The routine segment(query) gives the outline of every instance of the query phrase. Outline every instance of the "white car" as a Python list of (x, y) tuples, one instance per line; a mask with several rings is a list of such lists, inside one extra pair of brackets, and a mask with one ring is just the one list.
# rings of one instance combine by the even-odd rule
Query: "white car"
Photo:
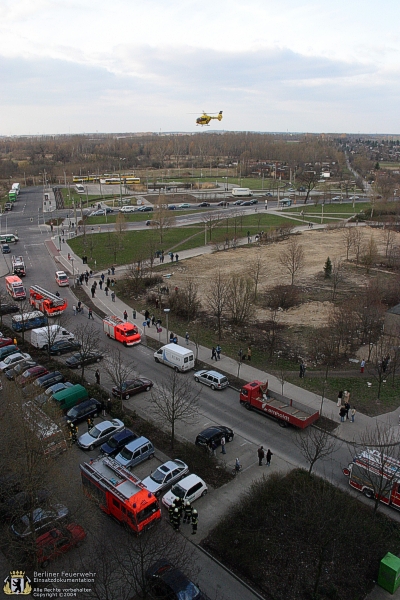
[(123, 213), (132, 213), (136, 211), (137, 209), (137, 207), (131, 205), (127, 205), (120, 208), (120, 212)]
[(8, 356), (2, 361), (0, 363), (0, 371), (3, 372), (14, 367), (17, 364), (23, 361), (31, 358), (30, 354), (26, 353), (17, 353)]
[(175, 484), (170, 491), (166, 493), (162, 499), (162, 503), (168, 508), (173, 503), (176, 498), (181, 498), (184, 502), (188, 500), (191, 503), (208, 493), (208, 489), (205, 483), (201, 478), (194, 474), (192, 474), (179, 481), (179, 483)]
[(56, 271), (55, 276), (56, 281), (57, 283), (60, 287), (69, 286), (69, 279), (65, 272), (63, 271)]
[(332, 201), (340, 201), (341, 197), (340, 199), (340, 196), (336, 196), (332, 198)]

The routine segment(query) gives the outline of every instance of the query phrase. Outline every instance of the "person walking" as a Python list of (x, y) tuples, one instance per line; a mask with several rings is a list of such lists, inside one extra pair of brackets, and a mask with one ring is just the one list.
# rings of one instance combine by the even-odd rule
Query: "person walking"
[(247, 351), (247, 360), (250, 361), (251, 361), (252, 352), (251, 347), (249, 344)]
[(192, 535), (194, 535), (197, 533), (198, 521), (198, 513), (196, 509), (193, 509), (191, 518), (192, 524)]
[(174, 259), (174, 255), (171, 251), (170, 255), (170, 259), (172, 263)]
[(216, 350), (217, 360), (220, 360), (220, 355), (222, 350), (220, 345), (219, 344), (216, 346)]
[(179, 256), (176, 252), (175, 259), (175, 261), (178, 262), (179, 258)]
[(106, 406), (104, 400), (101, 400), (101, 412), (103, 417), (107, 416), (106, 415)]
[(184, 512), (183, 523), (186, 524), (190, 524), (191, 520), (192, 512), (192, 508), (191, 504), (189, 500), (188, 499), (185, 503)]
[(224, 435), (221, 439), (220, 443), (221, 445), (221, 452), (222, 454), (226, 454), (226, 447), (225, 449), (226, 441)]
[(339, 413), (341, 421), (342, 422), (346, 421), (345, 420), (346, 410), (344, 406), (341, 406)]
[(90, 319), (94, 320), (93, 313), (92, 309), (90, 307), (88, 310), (88, 319)]
[(337, 403), (337, 405), (339, 408), (342, 404), (343, 392), (342, 390), (338, 392)]
[(100, 385), (100, 373), (98, 369), (97, 369), (95, 373), (96, 383), (98, 385)]
[(104, 290), (106, 295), (107, 296), (108, 296), (109, 288), (106, 284), (106, 286)]
[(92, 299), (95, 298), (95, 293), (96, 289), (92, 284), (91, 289), (91, 295)]
[(211, 359), (213, 359), (217, 360), (216, 348), (214, 347), (212, 347), (212, 354)]
[(273, 454), (270, 449), (268, 449), (266, 455), (266, 465), (269, 466), (270, 466), (271, 460), (271, 458)]
[(123, 315), (123, 317), (125, 321), (126, 322), (128, 318), (128, 314), (125, 308)]
[(356, 410), (354, 406), (353, 407), (351, 410), (351, 423), (354, 423), (355, 419)]
[(350, 405), (348, 401), (349, 400), (347, 400), (344, 405), (346, 414), (346, 418), (347, 420), (349, 419), (349, 415)]
[(360, 373), (362, 373), (363, 375), (365, 366), (366, 363), (364, 359), (363, 358), (360, 364)]
[(101, 274), (101, 279), (102, 283), (104, 283), (105, 277), (104, 273)]
[(185, 335), (186, 344), (189, 345), (189, 334), (187, 331)]
[(262, 462), (264, 458), (265, 455), (264, 451), (263, 446), (260, 446), (260, 447), (257, 452), (258, 456), (259, 464), (259, 466), (262, 466)]
[(112, 303), (113, 302), (115, 302), (115, 294), (114, 290), (111, 294)]
[(213, 456), (216, 456), (216, 444), (213, 440), (211, 443), (211, 452)]

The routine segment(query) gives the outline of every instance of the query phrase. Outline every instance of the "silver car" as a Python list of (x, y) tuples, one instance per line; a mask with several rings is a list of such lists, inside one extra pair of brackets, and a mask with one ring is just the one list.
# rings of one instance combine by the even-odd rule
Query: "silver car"
[(125, 427), (123, 422), (118, 419), (111, 419), (113, 420), (100, 422), (88, 432), (79, 437), (77, 443), (80, 448), (87, 450), (93, 450), (97, 446), (102, 444), (106, 441), (113, 435)]
[(226, 376), (216, 371), (210, 370), (202, 370), (194, 373), (194, 378), (196, 382), (199, 382), (209, 386), (213, 390), (221, 390), (229, 386), (229, 382)]
[(157, 496), (170, 487), (184, 476), (188, 474), (189, 470), (187, 465), (182, 461), (178, 459), (174, 459), (166, 462), (158, 467), (151, 475), (145, 478), (142, 483), (147, 490)]

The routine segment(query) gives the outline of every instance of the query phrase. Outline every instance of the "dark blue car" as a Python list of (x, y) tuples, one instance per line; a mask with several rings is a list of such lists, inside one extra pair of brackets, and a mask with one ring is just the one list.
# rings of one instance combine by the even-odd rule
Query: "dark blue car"
[(120, 431), (115, 434), (106, 442), (102, 445), (100, 449), (103, 454), (113, 457), (117, 455), (124, 446), (138, 438), (138, 435), (134, 433), (129, 429), (125, 429)]

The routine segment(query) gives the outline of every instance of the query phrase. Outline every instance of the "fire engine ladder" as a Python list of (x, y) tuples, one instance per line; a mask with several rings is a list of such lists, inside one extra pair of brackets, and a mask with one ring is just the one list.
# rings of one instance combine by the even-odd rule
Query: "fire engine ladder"
[(124, 324), (124, 321), (123, 321), (118, 317), (114, 315), (110, 315), (112, 316), (109, 316), (104, 319), (105, 321), (114, 325), (119, 325)]
[(400, 461), (394, 458), (387, 455), (382, 455), (382, 453), (375, 449), (368, 449), (360, 454), (360, 459), (366, 462), (368, 466), (375, 468), (379, 471), (381, 469), (392, 477), (396, 476), (400, 477)]
[(133, 483), (137, 485), (141, 483), (141, 480), (136, 477), (125, 468), (112, 458), (108, 457), (104, 457), (102, 462), (118, 475), (123, 478), (129, 480)]
[(53, 304), (55, 306), (61, 306), (65, 304), (65, 300), (46, 290), (39, 286), (35, 285), (34, 285), (30, 287), (30, 290), (41, 296), (42, 296), (42, 298), (50, 300)]
[(88, 463), (83, 464), (85, 465), (80, 465), (81, 469), (89, 475), (91, 479), (99, 483), (101, 487), (106, 488), (116, 496), (123, 502), (127, 500), (126, 496), (119, 491), (116, 486), (120, 481), (109, 479), (100, 473), (95, 469)]

